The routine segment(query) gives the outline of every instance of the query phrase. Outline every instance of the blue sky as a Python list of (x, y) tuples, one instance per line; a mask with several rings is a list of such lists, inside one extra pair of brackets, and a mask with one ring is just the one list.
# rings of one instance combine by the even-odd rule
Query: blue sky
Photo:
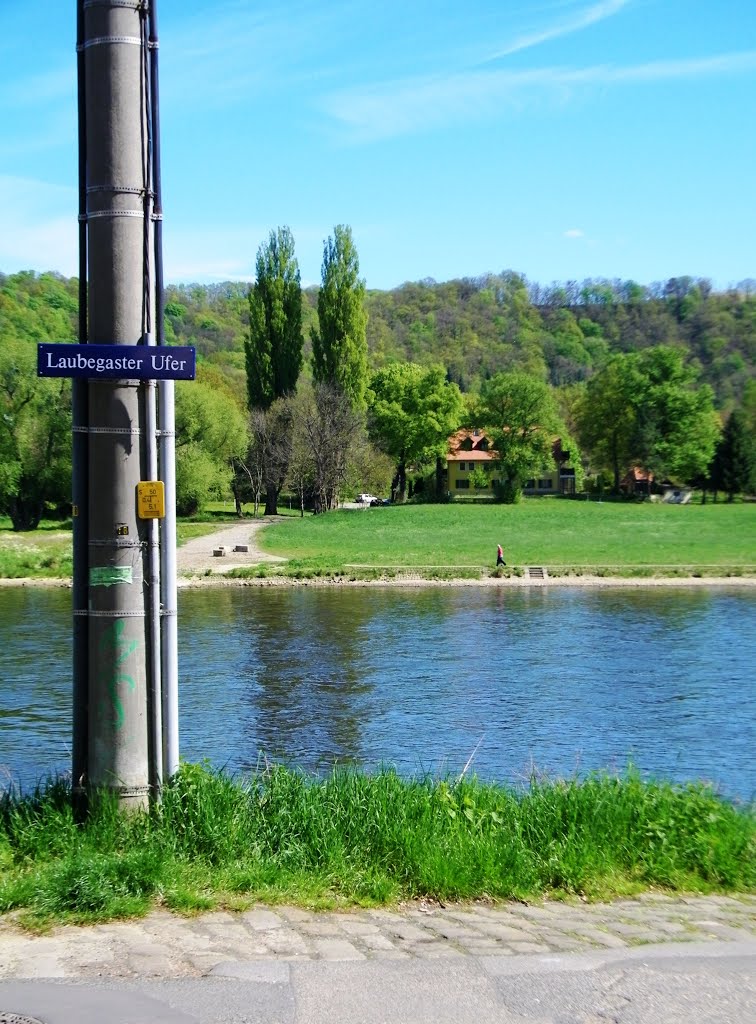
[[(161, 100), (166, 280), (176, 282), (252, 279), (256, 250), (278, 224), (292, 227), (304, 284), (319, 282), (323, 241), (338, 223), (351, 224), (368, 288), (386, 288), (427, 277), (443, 280), (512, 268), (541, 283), (592, 276), (630, 278), (646, 283), (682, 274), (710, 277), (719, 288), (756, 274), (756, 4), (751, 0), (501, 0), (289, 0), (159, 0)], [(76, 274), (76, 142), (75, 5), (72, 0), (0, 0), (0, 270), (47, 269)]]

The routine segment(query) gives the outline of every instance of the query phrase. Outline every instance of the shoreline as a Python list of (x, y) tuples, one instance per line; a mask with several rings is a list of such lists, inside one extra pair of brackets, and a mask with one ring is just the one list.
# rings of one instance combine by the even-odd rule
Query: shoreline
[[(665, 569), (673, 574), (678, 567), (671, 564), (635, 565), (626, 568), (660, 573), (653, 576), (636, 575), (622, 576), (600, 575), (595, 565), (587, 566), (581, 574), (563, 572), (563, 565), (545, 566), (546, 578), (530, 578), (526, 566), (509, 566), (524, 573), (520, 576), (441, 576), (424, 575), (422, 569), (444, 570), (444, 566), (421, 566), (404, 569), (400, 566), (345, 565), (339, 575), (303, 577), (276, 575), (274, 566), (285, 564), (289, 559), (262, 551), (255, 535), (275, 518), (264, 519), (227, 524), (216, 530), (189, 540), (177, 549), (178, 590), (237, 587), (342, 588), (402, 589), (468, 587), (512, 589), (535, 588), (649, 588), (670, 587), (747, 588), (756, 587), (756, 574), (751, 566), (746, 570), (750, 575), (716, 575), (717, 565), (702, 565), (700, 569), (712, 571), (712, 575), (664, 575)], [(0, 578), (0, 587), (57, 588), (72, 588), (72, 578), (19, 577), (15, 578)], [(241, 569), (255, 570), (267, 565), (270, 576), (230, 578), (227, 573)], [(386, 575), (361, 578), (350, 574), (356, 571), (377, 572), (385, 569)], [(214, 553), (220, 547), (225, 555), (220, 562)], [(689, 573), (696, 572), (696, 566), (679, 566)], [(472, 567), (458, 566), (459, 571)], [(550, 568), (556, 575), (549, 575)]]
[[(614, 577), (585, 574), (580, 576), (568, 575), (534, 579), (523, 577), (487, 577), (475, 579), (465, 578), (438, 579), (407, 572), (399, 576), (371, 579), (330, 578), (316, 577), (302, 579), (282, 576), (251, 578), (230, 578), (222, 573), (206, 576), (180, 576), (177, 581), (177, 589), (207, 589), (232, 587), (351, 588), (355, 587), (378, 588), (411, 588), (490, 587), (507, 589), (567, 587), (588, 588), (612, 587), (617, 588), (670, 587), (725, 587), (748, 588), (756, 587), (756, 576), (694, 576)], [(0, 587), (45, 588), (72, 589), (71, 578), (20, 577), (16, 578), (0, 578)]]

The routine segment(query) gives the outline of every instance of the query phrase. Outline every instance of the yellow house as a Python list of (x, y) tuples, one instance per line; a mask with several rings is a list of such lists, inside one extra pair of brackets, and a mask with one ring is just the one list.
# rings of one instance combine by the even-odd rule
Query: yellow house
[[(493, 497), (498, 482), (497, 451), (490, 447), (489, 439), (481, 429), (459, 429), (449, 439), (449, 447), (447, 455), (447, 489), (452, 496), (465, 494)], [(569, 453), (562, 450), (561, 439), (555, 437), (552, 447), (553, 460), (524, 485), (523, 492), (530, 495), (549, 494), (570, 494), (575, 492), (575, 470), (564, 465), (569, 459)], [(475, 484), (481, 482), (480, 475), (476, 470), (483, 470), (488, 478), (486, 486), (476, 488)]]
[[(449, 438), (449, 449), (447, 455), (447, 490), (453, 495), (463, 493), (478, 494), (482, 496), (492, 496), (498, 480), (496, 473), (492, 478), (493, 464), (497, 456), (496, 452), (489, 448), (489, 440), (481, 430), (475, 429), (468, 430), (463, 428)], [(488, 486), (480, 489), (474, 487), (476, 469), (483, 469), (488, 475)]]

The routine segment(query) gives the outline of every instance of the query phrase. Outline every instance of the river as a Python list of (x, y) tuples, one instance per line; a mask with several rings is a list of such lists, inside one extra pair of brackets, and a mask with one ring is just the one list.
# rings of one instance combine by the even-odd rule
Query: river
[[(181, 756), (238, 772), (254, 767), (264, 756), (317, 772), (338, 761), (371, 770), (388, 763), (404, 774), (458, 775), (472, 756), (470, 769), (483, 778), (518, 783), (534, 772), (552, 777), (600, 769), (621, 770), (631, 761), (642, 772), (679, 781), (706, 779), (728, 796), (748, 800), (756, 796), (756, 592), (743, 588), (561, 588), (230, 588), (183, 591), (180, 595)], [(68, 770), (70, 758), (70, 591), (8, 588), (0, 590), (0, 772), (27, 787), (48, 773)]]

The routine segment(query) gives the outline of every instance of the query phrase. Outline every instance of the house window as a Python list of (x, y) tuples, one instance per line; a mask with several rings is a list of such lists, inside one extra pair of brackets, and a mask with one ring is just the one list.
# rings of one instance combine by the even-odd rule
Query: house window
[(549, 490), (553, 489), (553, 484), (552, 479), (539, 479), (538, 484), (538, 489), (545, 490)]
[(525, 489), (535, 489), (535, 479), (530, 479), (526, 481), (525, 485)]
[(469, 479), (457, 479), (456, 482), (456, 489), (469, 489), (470, 485)]

